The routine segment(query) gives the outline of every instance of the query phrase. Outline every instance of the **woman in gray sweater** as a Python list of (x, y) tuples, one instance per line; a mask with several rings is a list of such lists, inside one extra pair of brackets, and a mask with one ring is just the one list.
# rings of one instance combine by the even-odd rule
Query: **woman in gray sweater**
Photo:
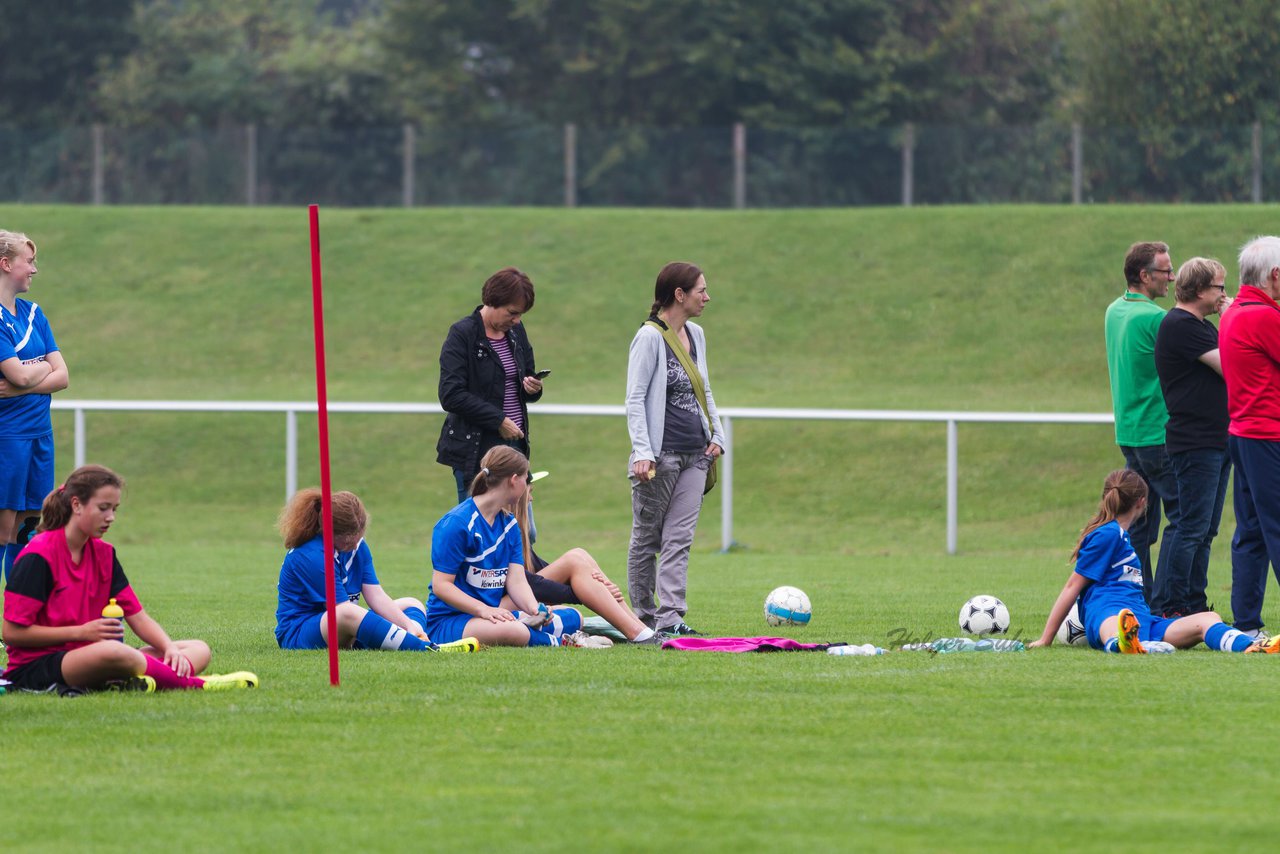
[[(627, 376), (626, 413), (632, 448), (629, 465), (634, 523), (628, 553), (628, 590), (634, 612), (647, 626), (672, 635), (698, 635), (685, 621), (688, 562), (709, 469), (722, 451), (724, 439), (708, 377), (704, 330), (690, 319), (699, 317), (710, 300), (703, 271), (691, 263), (671, 262), (658, 275), (651, 315), (631, 342)], [(684, 364), (696, 366), (691, 377)]]

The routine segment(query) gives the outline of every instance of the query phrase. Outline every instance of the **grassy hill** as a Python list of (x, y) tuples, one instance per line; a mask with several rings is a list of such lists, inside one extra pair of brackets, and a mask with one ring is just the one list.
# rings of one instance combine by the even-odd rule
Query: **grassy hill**
[[(1231, 261), (1240, 243), (1271, 225), (1273, 206), (1189, 207), (987, 207), (745, 212), (521, 209), (322, 210), (330, 399), (434, 401), (438, 350), (448, 326), (476, 305), (482, 280), (503, 264), (519, 265), (534, 277), (539, 299), (526, 320), (540, 366), (553, 368), (545, 401), (616, 404), (622, 397), (627, 343), (648, 309), (656, 270), (669, 259), (693, 259), (706, 270), (713, 300), (705, 315), (716, 398), (722, 405), (1104, 412), (1109, 407), (1100, 315), (1121, 288), (1122, 254), (1133, 239), (1166, 239), (1177, 262), (1198, 253)], [(223, 399), (311, 399), (313, 394), (307, 218), (302, 209), (0, 207), (0, 222), (38, 240), (41, 272), (32, 295), (46, 308), (73, 372), (66, 398)], [(791, 531), (817, 517), (841, 523), (816, 530), (806, 547), (848, 553), (889, 551), (903, 542), (942, 548), (944, 439), (940, 425), (738, 422), (737, 538), (758, 549), (793, 549)], [(131, 506), (148, 510), (134, 534), (141, 537), (181, 504), (235, 508), (215, 514), (181, 512), (178, 524), (192, 538), (272, 538), (269, 521), (282, 495), (282, 419), (275, 416), (94, 415), (90, 416), (90, 457), (119, 466), (132, 479)], [(990, 426), (961, 429), (961, 549), (1012, 549), (1048, 545), (1059, 551), (1106, 470), (1119, 462), (1107, 428)], [(452, 499), (449, 473), (433, 461), (438, 418), (343, 416), (334, 420), (334, 482), (363, 491), (380, 518), (413, 542)], [(546, 486), (549, 537), (568, 529), (589, 546), (616, 545), (630, 524), (622, 470), (628, 446), (621, 420), (538, 417), (533, 426), (535, 463), (557, 473)], [(718, 543), (718, 516), (709, 512), (700, 533), (703, 545)], [(59, 416), (60, 460), (69, 466), (69, 416)], [(316, 480), (313, 443), (303, 449), (303, 482)], [(303, 441), (314, 442), (314, 425), (304, 422)]]

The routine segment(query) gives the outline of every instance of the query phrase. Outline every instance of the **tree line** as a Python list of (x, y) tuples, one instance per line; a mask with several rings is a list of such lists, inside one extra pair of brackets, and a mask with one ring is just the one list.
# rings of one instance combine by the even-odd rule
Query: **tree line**
[(344, 128), (412, 122), (425, 127), (578, 123), (586, 127), (723, 127), (739, 121), (756, 128), (821, 127), (884, 128), (916, 123), (992, 126), (1029, 125), (1048, 121), (1126, 127), (1155, 141), (1168, 126), (1275, 123), (1280, 81), (1266, 66), (1280, 39), (1280, 6), (1268, 0), (1239, 0), (1228, 9), (1210, 0), (762, 0), (51, 0), (0, 0), (0, 15), (10, 36), (0, 56), (0, 124), (45, 127), (91, 124), (209, 128), (250, 123), (297, 127)]

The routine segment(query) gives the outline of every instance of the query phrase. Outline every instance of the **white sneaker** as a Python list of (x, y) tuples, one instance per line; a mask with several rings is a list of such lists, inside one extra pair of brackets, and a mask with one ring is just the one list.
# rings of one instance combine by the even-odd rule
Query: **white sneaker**
[(570, 634), (561, 635), (560, 646), (596, 649), (608, 648), (614, 645), (609, 637), (590, 635), (582, 631), (577, 631)]
[(517, 619), (525, 625), (531, 628), (539, 628), (551, 622), (552, 616), (546, 605), (540, 604), (538, 610), (534, 612), (516, 611)]
[(1270, 639), (1270, 635), (1264, 630), (1262, 628), (1241, 632), (1245, 635), (1249, 637), (1254, 641), (1265, 645)]
[(1172, 654), (1178, 650), (1172, 644), (1162, 641), (1147, 641), (1142, 643), (1148, 654)]

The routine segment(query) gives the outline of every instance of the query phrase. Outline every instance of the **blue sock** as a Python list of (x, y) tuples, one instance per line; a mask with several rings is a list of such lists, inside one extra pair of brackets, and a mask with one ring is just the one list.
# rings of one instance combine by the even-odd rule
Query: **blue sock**
[(382, 649), (424, 651), (429, 648), (426, 643), (371, 611), (366, 613), (357, 630), (356, 639), (365, 649)]
[(553, 621), (543, 629), (558, 638), (565, 634), (572, 634), (582, 629), (582, 618), (579, 612), (571, 608), (558, 608), (552, 610)]
[(1208, 628), (1205, 633), (1204, 642), (1209, 648), (1217, 651), (1242, 652), (1254, 642), (1253, 638), (1224, 623), (1220, 622)]
[(529, 628), (529, 639), (527, 646), (531, 647), (540, 646), (560, 646), (559, 638), (552, 635), (545, 631), (533, 628)]
[(404, 608), (404, 613), (410, 620), (418, 624), (424, 633), (426, 633), (427, 618), (425, 612), (421, 609), (416, 607)]
[(3, 562), (0, 566), (0, 575), (10, 578), (13, 565), (22, 546), (16, 543), (5, 544), (3, 556)]
[(1118, 637), (1114, 637), (1108, 640), (1104, 646), (1104, 652), (1113, 653), (1119, 653), (1118, 641)]

